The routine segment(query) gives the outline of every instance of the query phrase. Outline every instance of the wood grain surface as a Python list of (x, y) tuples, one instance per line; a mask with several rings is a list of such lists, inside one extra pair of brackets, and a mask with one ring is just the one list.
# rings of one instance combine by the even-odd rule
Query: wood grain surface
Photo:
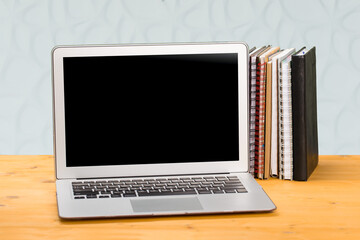
[(0, 240), (25, 239), (164, 239), (334, 239), (360, 239), (360, 156), (321, 156), (318, 167), (310, 178), (308, 182), (301, 182), (273, 179), (257, 180), (277, 206), (277, 210), (271, 213), (233, 214), (195, 216), (113, 219), (70, 221), (63, 221), (59, 219), (57, 214), (54, 163), (54, 156), (0, 156)]

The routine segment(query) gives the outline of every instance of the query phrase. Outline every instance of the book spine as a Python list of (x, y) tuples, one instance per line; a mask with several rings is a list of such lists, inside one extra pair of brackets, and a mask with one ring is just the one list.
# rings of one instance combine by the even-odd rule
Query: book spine
[(318, 139), (317, 116), (317, 112), (316, 75), (316, 49), (314, 46), (305, 56), (305, 80), (305, 102), (306, 132), (306, 145), (307, 167), (307, 180), (315, 169), (317, 167), (319, 159), (318, 154)]
[(258, 178), (263, 179), (264, 175), (265, 148), (265, 121), (266, 87), (266, 63), (258, 61), (257, 64), (257, 69), (256, 84), (257, 88), (256, 95), (256, 122), (255, 149), (257, 153), (255, 156), (255, 171), (258, 175)]
[[(292, 122), (292, 106), (291, 83), (291, 73), (290, 62), (286, 62), (282, 70), (283, 74), (282, 75), (282, 107), (280, 115), (282, 122), (281, 136), (282, 142), (281, 147), (282, 151), (281, 151), (283, 162), (282, 164), (283, 168), (283, 179), (293, 180), (293, 145)], [(288, 58), (291, 59), (291, 57)]]
[(293, 102), (294, 110), (294, 138), (293, 142), (294, 146), (294, 180), (305, 181), (308, 179), (318, 164), (318, 144), (317, 121), (317, 108), (316, 85), (316, 50), (315, 46), (302, 56), (297, 56), (293, 65), (294, 71), (293, 75), (297, 78), (297, 80), (292, 90), (293, 92), (294, 104)]
[(249, 156), (250, 154), (249, 161), (249, 171), (254, 177), (255, 173), (255, 129), (256, 107), (256, 57), (252, 57), (250, 60), (250, 92), (250, 103), (249, 114), (250, 118), (249, 125)]
[(289, 61), (291, 60), (291, 55), (286, 59), (281, 64), (279, 79), (279, 87), (278, 91), (279, 95), (279, 179), (285, 179), (292, 180), (293, 176), (293, 157), (292, 142), (293, 144), (292, 135), (292, 112), (291, 89), (291, 70)]
[(292, 66), (292, 76), (293, 80), (292, 89), (293, 102), (292, 100), (293, 112), (293, 151), (294, 155), (293, 162), (293, 176), (294, 180), (299, 180), (303, 181), (307, 179), (307, 175), (306, 170), (307, 169), (306, 142), (305, 131), (306, 133), (305, 112), (305, 58), (302, 56), (294, 56)]
[(279, 179), (283, 179), (283, 157), (282, 150), (283, 136), (282, 131), (283, 125), (281, 116), (282, 112), (282, 95), (283, 97), (282, 90), (282, 85), (283, 77), (279, 67), (278, 72), (279, 70), (278, 81), (278, 133), (279, 131), (278, 143), (279, 163), (278, 169), (279, 173)]
[(266, 65), (266, 104), (265, 125), (265, 156), (264, 179), (268, 179), (270, 175), (270, 167), (271, 149), (272, 145), (271, 138), (272, 128), (271, 130), (272, 116), (272, 62), (267, 62)]
[(272, 107), (271, 138), (271, 174), (274, 178), (278, 176), (278, 82), (277, 73), (278, 75), (277, 68), (277, 60), (273, 60), (275, 61), (272, 64)]

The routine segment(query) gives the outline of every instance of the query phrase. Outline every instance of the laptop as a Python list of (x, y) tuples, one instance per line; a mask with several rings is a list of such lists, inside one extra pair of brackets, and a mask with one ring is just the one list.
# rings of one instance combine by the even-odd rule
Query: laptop
[(56, 167), (56, 185), (59, 218), (69, 219), (201, 214), (273, 211), (276, 207), (248, 171), (248, 46), (243, 43), (201, 43), (193, 44), (126, 45), (108, 46), (61, 46), (53, 48), (52, 55), (54, 131), (54, 143)]

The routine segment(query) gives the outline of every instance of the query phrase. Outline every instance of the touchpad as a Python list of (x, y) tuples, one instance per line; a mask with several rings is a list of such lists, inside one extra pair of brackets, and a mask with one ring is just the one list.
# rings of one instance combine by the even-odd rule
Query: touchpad
[(200, 202), (197, 197), (190, 197), (188, 198), (175, 198), (153, 199), (135, 199), (131, 200), (131, 204), (134, 212), (147, 212), (168, 211), (180, 211), (197, 210), (201, 210), (203, 209)]

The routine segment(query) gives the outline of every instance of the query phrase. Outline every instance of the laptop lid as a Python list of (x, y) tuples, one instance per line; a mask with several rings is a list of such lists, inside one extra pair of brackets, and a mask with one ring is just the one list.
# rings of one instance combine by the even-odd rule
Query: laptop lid
[(54, 142), (57, 179), (134, 176), (243, 172), (248, 171), (248, 98), (247, 67), (248, 49), (245, 43), (216, 43), (214, 44), (183, 44), (104, 46), (77, 46), (55, 47), (52, 53), (53, 66)]

